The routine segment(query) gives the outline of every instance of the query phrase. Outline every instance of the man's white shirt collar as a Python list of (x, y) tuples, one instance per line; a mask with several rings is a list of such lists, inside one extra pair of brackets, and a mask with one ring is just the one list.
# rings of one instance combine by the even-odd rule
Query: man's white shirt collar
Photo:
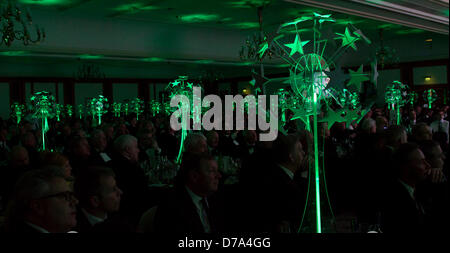
[(278, 165), (289, 177), (290, 178), (293, 180), (294, 178), (294, 173), (290, 170), (279, 164)]
[(24, 222), (33, 228), (37, 230), (42, 233), (50, 233), (50, 232), (43, 228), (34, 224), (28, 222)]
[(85, 215), (88, 220), (89, 223), (93, 226), (98, 223), (102, 222), (107, 218), (107, 214), (103, 219), (93, 215), (88, 212), (83, 208), (81, 209), (82, 211)]

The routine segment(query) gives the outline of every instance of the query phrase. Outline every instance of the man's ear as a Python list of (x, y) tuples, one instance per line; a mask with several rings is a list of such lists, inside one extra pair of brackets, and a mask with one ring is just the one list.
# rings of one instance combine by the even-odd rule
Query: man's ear
[(127, 158), (128, 154), (130, 154), (130, 149), (132, 149), (128, 146), (124, 148), (122, 152), (123, 152), (123, 153)]
[(197, 182), (198, 178), (198, 172), (194, 171), (189, 171), (188, 174), (188, 180), (192, 182)]
[(289, 156), (290, 163), (294, 162), (294, 157), (292, 153), (290, 153)]
[(100, 205), (100, 200), (98, 196), (92, 196), (89, 198), (89, 202), (91, 206), (91, 207), (96, 208), (98, 208)]
[(42, 215), (43, 215), (45, 211), (43, 205), (40, 200), (31, 200), (29, 204), (30, 209), (35, 213), (36, 213), (41, 216)]

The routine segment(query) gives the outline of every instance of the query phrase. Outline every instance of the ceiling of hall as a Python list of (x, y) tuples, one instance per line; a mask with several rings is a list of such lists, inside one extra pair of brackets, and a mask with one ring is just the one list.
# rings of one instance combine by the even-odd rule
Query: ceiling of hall
[[(242, 66), (238, 58), (238, 52), (244, 41), (239, 38), (251, 35), (259, 30), (257, 7), (262, 6), (262, 22), (264, 31), (273, 32), (283, 23), (313, 12), (332, 15), (336, 22), (328, 25), (335, 30), (338, 26), (350, 23), (363, 30), (364, 34), (373, 40), (378, 40), (382, 28), (385, 41), (401, 36), (408, 36), (423, 40), (431, 36), (440, 36), (448, 39), (448, 0), (395, 0), (389, 1), (371, 0), (208, 0), (33, 0), (17, 0), (20, 4), (28, 7), (36, 24), (55, 22), (55, 27), (45, 27), (48, 38), (40, 46), (25, 47), (18, 44), (11, 48), (17, 52), (28, 50), (24, 54), (14, 56), (23, 58), (33, 56), (40, 59), (73, 58), (79, 59), (80, 53), (91, 45), (97, 43), (93, 48), (103, 44), (110, 38), (114, 39), (112, 30), (98, 30), (98, 37), (89, 42), (89, 38), (83, 40), (76, 38), (82, 36), (78, 33), (85, 28), (75, 26), (95, 25), (101, 22), (122, 24), (131, 31), (145, 31), (146, 26), (171, 28), (175, 39), (179, 39), (181, 35), (175, 36), (177, 32), (189, 29), (197, 29), (222, 42), (228, 49), (227, 54), (233, 53), (234, 60), (219, 55), (209, 63), (207, 55), (196, 59), (189, 55), (180, 54), (179, 64), (188, 64), (196, 61), (204, 66), (209, 64)], [(111, 47), (103, 61), (118, 60), (138, 63), (142, 60), (135, 57), (149, 57), (147, 62), (160, 62), (172, 58), (179, 52), (172, 50), (174, 43), (167, 43), (167, 39), (159, 43), (168, 45), (152, 46), (161, 53), (156, 55), (151, 49), (147, 55), (144, 50), (151, 46), (145, 46), (146, 41), (136, 43), (137, 38), (132, 38), (133, 43), (141, 46), (140, 51), (124, 46)], [(413, 27), (399, 19), (396, 25), (396, 17), (401, 15), (412, 18)], [(365, 16), (363, 11), (380, 10), (380, 15)], [(238, 34), (229, 41), (223, 41), (230, 34)], [(62, 16), (67, 24), (57, 24)], [(81, 20), (95, 20), (91, 23), (78, 22)], [(4, 46), (0, 46), (0, 51), (9, 51)], [(74, 37), (74, 45), (66, 45)], [(182, 36), (199, 36), (200, 32), (191, 35)], [(58, 31), (48, 30), (57, 27)], [(121, 57), (113, 59), (117, 54)], [(217, 50), (226, 50), (219, 47)], [(156, 33), (156, 37), (161, 35)], [(194, 39), (191, 43), (196, 43)], [(4, 59), (5, 55), (0, 55)]]

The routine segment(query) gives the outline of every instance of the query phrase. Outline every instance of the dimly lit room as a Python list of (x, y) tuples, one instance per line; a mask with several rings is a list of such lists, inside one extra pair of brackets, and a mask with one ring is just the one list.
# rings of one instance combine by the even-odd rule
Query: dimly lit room
[[(271, 248), (270, 234), (391, 234), (443, 232), (450, 226), (450, 193), (448, 184), (449, 116), (449, 0), (59, 0), (0, 0), (0, 231), (7, 233), (151, 233), (179, 239), (174, 248)], [(211, 241), (182, 235), (209, 234), (219, 236)], [(246, 233), (248, 237), (231, 240), (223, 234)]]

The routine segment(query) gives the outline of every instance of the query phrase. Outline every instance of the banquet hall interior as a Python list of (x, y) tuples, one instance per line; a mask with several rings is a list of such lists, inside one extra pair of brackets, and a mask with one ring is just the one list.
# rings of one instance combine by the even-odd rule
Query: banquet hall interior
[(439, 231), (450, 225), (448, 174), (449, 118), (449, 0), (62, 0), (0, 0), (0, 232), (101, 232), (213, 233), (236, 232), (309, 233), (391, 233)]

